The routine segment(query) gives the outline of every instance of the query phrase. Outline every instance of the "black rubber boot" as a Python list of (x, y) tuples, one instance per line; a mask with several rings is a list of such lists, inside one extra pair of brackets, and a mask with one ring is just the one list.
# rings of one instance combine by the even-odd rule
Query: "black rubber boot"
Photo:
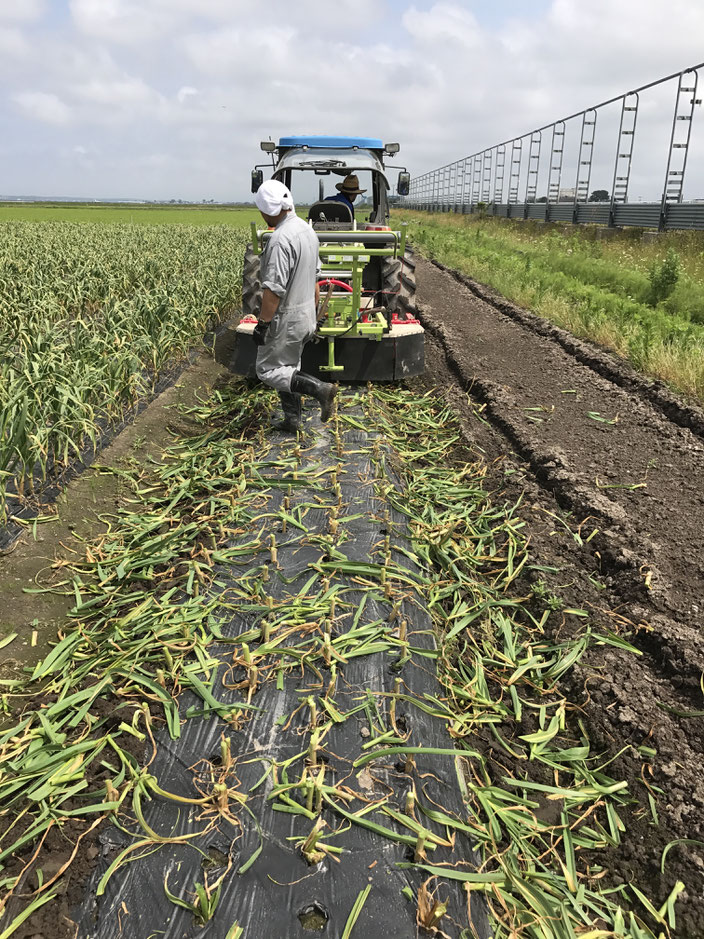
[(330, 419), (337, 390), (335, 385), (321, 381), (314, 377), (302, 372), (296, 372), (293, 377), (290, 390), (297, 393), (314, 397), (319, 402), (321, 410), (321, 421), (326, 422)]
[(279, 431), (290, 433), (295, 433), (301, 430), (302, 408), (302, 400), (299, 394), (288, 392), (279, 392), (283, 414), (283, 420), (276, 423), (272, 424), (272, 428)]

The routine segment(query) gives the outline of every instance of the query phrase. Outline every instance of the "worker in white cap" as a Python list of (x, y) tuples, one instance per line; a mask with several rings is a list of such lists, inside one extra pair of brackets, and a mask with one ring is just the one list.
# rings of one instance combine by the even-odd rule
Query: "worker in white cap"
[(301, 394), (314, 396), (320, 404), (322, 421), (330, 420), (337, 387), (300, 371), (303, 347), (316, 331), (319, 291), (316, 278), (320, 270), (318, 238), (313, 229), (296, 214), (290, 190), (282, 183), (273, 179), (262, 183), (255, 196), (255, 202), (268, 226), (274, 230), (265, 245), (260, 262), (262, 293), (261, 311), (252, 336), (257, 345), (256, 373), (260, 380), (279, 392), (285, 419), (274, 427), (292, 433), (301, 429)]

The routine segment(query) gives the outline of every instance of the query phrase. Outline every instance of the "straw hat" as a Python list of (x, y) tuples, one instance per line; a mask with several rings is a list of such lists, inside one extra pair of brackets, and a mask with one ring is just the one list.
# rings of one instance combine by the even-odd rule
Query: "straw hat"
[(358, 177), (355, 174), (351, 174), (346, 177), (342, 183), (336, 183), (336, 189), (342, 193), (348, 195), (356, 195), (361, 194), (367, 191), (366, 189), (360, 189)]

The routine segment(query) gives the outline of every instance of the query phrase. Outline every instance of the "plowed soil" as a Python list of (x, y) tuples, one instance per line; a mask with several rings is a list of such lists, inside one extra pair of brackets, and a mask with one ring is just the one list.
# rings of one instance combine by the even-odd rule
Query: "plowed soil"
[[(535, 598), (587, 610), (593, 621), (627, 636), (639, 655), (606, 646), (592, 651), (572, 676), (572, 700), (581, 703), (585, 725), (595, 748), (616, 759), (608, 772), (627, 781), (636, 800), (627, 816), (624, 843), (605, 859), (611, 883), (635, 882), (659, 905), (679, 879), (687, 885), (678, 905), (677, 936), (704, 936), (704, 845), (676, 845), (668, 852), (664, 875), (660, 870), (662, 850), (675, 839), (704, 839), (704, 698), (700, 684), (704, 670), (702, 543), (704, 524), (704, 412), (634, 373), (625, 363), (516, 307), (480, 285), (418, 257), (417, 276), (420, 316), (427, 331), (425, 383), (439, 388), (463, 419), (468, 437), (489, 462), (496, 495), (524, 499), (522, 513), (539, 570), (532, 573)], [(652, 761), (637, 752), (640, 745), (657, 750)]]

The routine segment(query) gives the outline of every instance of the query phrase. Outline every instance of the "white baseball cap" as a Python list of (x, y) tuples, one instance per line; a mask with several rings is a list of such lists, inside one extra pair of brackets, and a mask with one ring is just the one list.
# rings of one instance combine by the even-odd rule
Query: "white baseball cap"
[(264, 182), (259, 188), (255, 195), (255, 203), (258, 209), (263, 213), (270, 216), (277, 216), (283, 211), (294, 211), (294, 206), (293, 199), (289, 189), (282, 183), (276, 180), (271, 179)]

